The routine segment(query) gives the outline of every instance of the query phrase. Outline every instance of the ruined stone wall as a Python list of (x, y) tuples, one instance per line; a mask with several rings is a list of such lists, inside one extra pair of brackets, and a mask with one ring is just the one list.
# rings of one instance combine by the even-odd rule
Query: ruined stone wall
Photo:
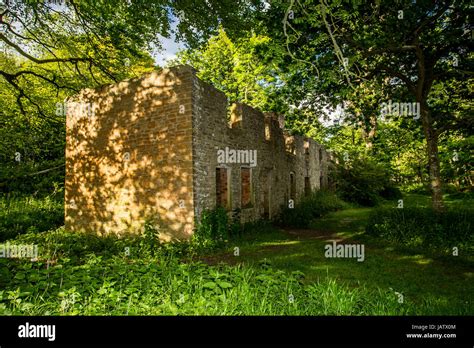
[[(278, 117), (272, 113), (264, 114), (244, 104), (228, 105), (225, 95), (210, 85), (194, 77), (193, 89), (193, 143), (195, 216), (199, 218), (203, 209), (213, 209), (216, 205), (216, 167), (228, 168), (229, 203), (228, 210), (241, 209), (241, 221), (246, 222), (261, 218), (275, 218), (282, 206), (288, 205), (290, 200), (299, 201), (305, 193), (305, 177), (309, 177), (310, 190), (316, 190), (327, 185), (327, 155), (325, 150), (313, 140), (298, 136), (288, 135), (280, 126)], [(256, 166), (251, 168), (251, 188), (252, 204), (248, 207), (242, 207), (241, 201), (242, 197), (241, 168), (250, 166), (246, 163), (218, 163), (218, 151), (228, 148), (237, 151), (241, 150), (256, 151), (257, 157)], [(292, 198), (291, 175), (294, 179), (294, 196)]]
[(193, 202), (192, 131), (191, 114), (192, 74), (189, 66), (177, 69), (154, 72), (140, 78), (93, 90), (84, 90), (68, 103), (91, 104), (94, 116), (67, 111), (66, 179), (65, 200), (66, 228), (75, 231), (92, 231), (100, 234), (132, 232), (140, 232), (146, 218), (153, 217), (155, 224), (159, 224), (164, 239), (175, 237), (187, 237), (192, 233), (194, 216)]
[[(84, 115), (76, 110), (67, 110), (66, 182), (65, 199), (66, 228), (75, 231), (95, 232), (100, 234), (133, 232), (140, 233), (148, 217), (159, 228), (163, 239), (189, 238), (204, 209), (213, 209), (216, 205), (216, 167), (227, 168), (227, 175), (220, 173), (220, 178), (228, 178), (227, 186), (219, 191), (228, 193), (228, 211), (240, 208), (241, 221), (245, 222), (261, 218), (275, 218), (282, 206), (288, 205), (292, 197), (297, 203), (305, 193), (305, 184), (315, 190), (327, 184), (327, 152), (313, 140), (287, 134), (282, 128), (282, 118), (270, 113), (264, 114), (244, 104), (229, 106), (225, 95), (197, 78), (193, 68), (183, 66), (148, 74), (144, 77), (93, 90), (84, 90), (69, 102), (91, 105), (94, 115)], [(218, 150), (256, 150), (256, 163), (250, 170), (250, 179), (244, 176), (244, 184), (240, 183), (242, 167), (248, 168), (252, 163), (218, 163)], [(251, 192), (243, 195), (245, 200), (250, 196), (250, 203), (242, 208), (242, 187), (249, 187)]]

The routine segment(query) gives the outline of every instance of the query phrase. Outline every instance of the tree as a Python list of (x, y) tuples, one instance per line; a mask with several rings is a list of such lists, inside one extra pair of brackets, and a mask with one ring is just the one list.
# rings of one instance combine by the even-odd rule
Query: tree
[[(309, 102), (321, 93), (340, 103), (358, 84), (367, 81), (388, 79), (390, 89), (396, 88), (398, 95), (404, 97), (403, 102), (416, 102), (419, 107), (419, 118), (426, 143), (433, 208), (439, 210), (443, 208), (438, 141), (444, 125), (454, 120), (458, 110), (451, 110), (446, 114), (436, 114), (432, 96), (434, 86), (439, 83), (447, 83), (472, 78), (472, 64), (470, 18), (472, 12), (469, 2), (461, 0), (448, 2), (427, 0), (413, 1), (379, 1), (371, 5), (363, 5), (358, 1), (293, 1), (288, 2), (275, 1), (262, 19), (267, 25), (266, 34), (279, 40), (288, 53), (285, 63), (289, 72), (293, 71), (293, 81), (304, 87), (299, 97)], [(467, 117), (461, 113), (460, 118)]]
[[(14, 89), (17, 103), (22, 113), (26, 114), (25, 104), (31, 104), (42, 117), (48, 117), (40, 104), (21, 86), (21, 82), (29, 83), (33, 80), (42, 80), (52, 86), (58, 91), (64, 89), (74, 91), (78, 88), (98, 86), (105, 81), (118, 81), (131, 75), (130, 67), (133, 63), (146, 57), (145, 51), (161, 47), (160, 36), (168, 37), (171, 31), (171, 22), (179, 18), (176, 35), (180, 39), (185, 39), (190, 46), (197, 45), (216, 31), (219, 24), (225, 27), (231, 32), (245, 31), (259, 3), (252, 0), (186, 0), (177, 2), (170, 0), (80, 0), (49, 1), (45, 0), (4, 0), (0, 10), (0, 49), (5, 49), (29, 62), (38, 69), (20, 69), (16, 66), (0, 70), (0, 77)], [(64, 76), (71, 72), (78, 78), (74, 81), (82, 81), (81, 86), (71, 86), (70, 81)]]
[(226, 94), (230, 102), (241, 102), (260, 110), (285, 114), (285, 128), (294, 134), (309, 136), (323, 143), (325, 133), (323, 127), (317, 118), (315, 110), (294, 105), (295, 101), (291, 98), (293, 86), (286, 81), (286, 75), (282, 73), (280, 61), (284, 55), (282, 47), (274, 44), (269, 37), (252, 33), (247, 36), (231, 39), (224, 29), (220, 28), (219, 32), (198, 49), (189, 49), (179, 52), (176, 59), (169, 65), (188, 64), (196, 69), (199, 78), (211, 84)]
[[(64, 99), (86, 87), (91, 88), (140, 75), (155, 68), (153, 59), (149, 52), (161, 48), (160, 37), (169, 37), (172, 30), (172, 22), (179, 22), (174, 34), (191, 47), (199, 45), (216, 32), (219, 24), (235, 35), (246, 30), (259, 3), (252, 0), (199, 0), (195, 1), (145, 0), (4, 0), (0, 2), (0, 82), (0, 189), (29, 191), (37, 189), (36, 181), (48, 181), (42, 179), (44, 174), (56, 176), (48, 184), (54, 181), (61, 182), (64, 160), (65, 124)], [(38, 172), (42, 174), (37, 178), (30, 175)]]
[(281, 99), (277, 93), (277, 88), (280, 81), (279, 71), (276, 62), (278, 55), (271, 53), (272, 47), (269, 37), (253, 35), (232, 40), (222, 27), (217, 35), (213, 36), (199, 49), (190, 49), (179, 52), (176, 60), (170, 64), (188, 64), (194, 67), (198, 72), (198, 77), (207, 82), (212, 84), (218, 89), (225, 93), (231, 102), (241, 102), (247, 104), (263, 111), (280, 111), (284, 108), (281, 103)]

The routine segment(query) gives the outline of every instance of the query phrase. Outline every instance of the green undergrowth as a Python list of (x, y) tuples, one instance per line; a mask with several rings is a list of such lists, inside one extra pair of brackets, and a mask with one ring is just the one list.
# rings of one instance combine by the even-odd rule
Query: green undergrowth
[(34, 262), (22, 259), (0, 259), (0, 314), (9, 315), (223, 315), (364, 315), (415, 314), (429, 311), (431, 303), (401, 305), (391, 290), (369, 289), (363, 286), (354, 288), (328, 278), (309, 283), (304, 282), (305, 274), (300, 271), (287, 272), (273, 267), (267, 262), (260, 262), (253, 266), (220, 264), (208, 265), (195, 259), (182, 259), (189, 254), (182, 244), (173, 244), (160, 247), (152, 254), (142, 240), (104, 238), (70, 233), (60, 229), (41, 234), (33, 233), (25, 234), (10, 243), (37, 243), (39, 250), (38, 260)]
[(28, 232), (41, 232), (56, 228), (64, 224), (64, 211), (63, 202), (61, 197), (49, 196), (40, 197), (15, 195), (11, 194), (4, 194), (0, 196), (0, 242), (13, 238), (20, 234)]

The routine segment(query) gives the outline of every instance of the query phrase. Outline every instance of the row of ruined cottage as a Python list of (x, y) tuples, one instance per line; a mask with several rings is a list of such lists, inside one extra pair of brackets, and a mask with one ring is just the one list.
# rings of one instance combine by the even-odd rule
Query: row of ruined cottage
[[(234, 104), (229, 107), (226, 95), (197, 78), (194, 69), (186, 65), (174, 68), (150, 73), (142, 77), (95, 89), (85, 89), (68, 102), (77, 105), (88, 105), (88, 108), (69, 108), (67, 116), (66, 181), (65, 199), (66, 228), (75, 231), (121, 234), (140, 231), (147, 219), (158, 224), (163, 239), (181, 239), (190, 237), (204, 209), (212, 209), (219, 205), (230, 211), (239, 209), (242, 223), (262, 218), (273, 219), (283, 206), (299, 201), (303, 196), (328, 184), (328, 172), (330, 164), (330, 154), (312, 139), (291, 135), (284, 128), (284, 119), (272, 113), (263, 113), (243, 104)], [(85, 113), (80, 110), (93, 111)]]

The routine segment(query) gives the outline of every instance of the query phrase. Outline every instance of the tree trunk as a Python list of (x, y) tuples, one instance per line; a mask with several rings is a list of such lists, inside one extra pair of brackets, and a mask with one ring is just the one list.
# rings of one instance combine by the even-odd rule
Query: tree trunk
[(423, 129), (427, 144), (427, 150), (429, 169), (429, 176), (432, 200), (432, 205), (435, 210), (440, 211), (444, 209), (444, 206), (442, 194), (442, 184), (440, 172), (440, 163), (438, 153), (438, 135), (434, 129), (429, 108), (425, 100), (420, 100), (420, 113)]
[(375, 137), (376, 133), (377, 123), (377, 119), (375, 115), (371, 115), (370, 117), (369, 115), (369, 125), (367, 125), (364, 121), (362, 129), (363, 137), (363, 138), (365, 142), (365, 152), (367, 153), (371, 153), (373, 149), (373, 141)]

